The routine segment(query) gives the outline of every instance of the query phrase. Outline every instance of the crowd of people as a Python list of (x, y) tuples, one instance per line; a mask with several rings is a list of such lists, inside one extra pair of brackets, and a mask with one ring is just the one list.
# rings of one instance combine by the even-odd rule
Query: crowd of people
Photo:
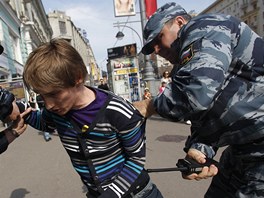
[[(148, 87), (144, 91), (144, 100), (132, 104), (111, 92), (103, 79), (97, 89), (83, 85), (88, 71), (79, 53), (64, 39), (54, 39), (41, 45), (30, 54), (24, 68), (23, 77), (24, 84), (29, 92), (33, 91), (42, 98), (44, 105), (39, 109), (34, 105), (23, 112), (20, 111), (13, 94), (4, 89), (0, 88), (0, 120), (11, 123), (9, 127), (0, 133), (0, 153), (4, 152), (10, 143), (26, 130), (27, 124), (41, 131), (50, 132), (56, 130), (73, 166), (88, 190), (87, 197), (110, 198), (120, 197), (133, 198), (159, 198), (163, 197), (157, 186), (152, 181), (144, 167), (146, 158), (146, 120), (155, 113), (171, 121), (190, 120), (192, 125), (190, 135), (186, 142), (184, 150), (187, 157), (203, 165), (209, 157), (213, 159), (220, 147), (226, 147), (221, 156), (218, 166), (213, 164), (203, 167), (200, 172), (189, 174), (182, 173), (183, 179), (198, 180), (214, 177), (205, 195), (206, 198), (241, 197), (264, 197), (264, 149), (263, 110), (264, 90), (263, 86), (264, 78), (264, 40), (252, 30), (249, 26), (232, 16), (219, 14), (204, 14), (193, 18), (178, 4), (171, 2), (162, 6), (149, 18), (144, 29), (144, 38), (146, 42), (142, 49), (142, 53), (146, 55), (156, 53), (174, 64), (172, 71), (165, 71), (160, 83), (161, 91), (155, 96), (151, 96)], [(58, 64), (64, 70), (58, 70)], [(32, 98), (31, 103), (37, 98)], [(25, 118), (30, 113), (30, 117)]]

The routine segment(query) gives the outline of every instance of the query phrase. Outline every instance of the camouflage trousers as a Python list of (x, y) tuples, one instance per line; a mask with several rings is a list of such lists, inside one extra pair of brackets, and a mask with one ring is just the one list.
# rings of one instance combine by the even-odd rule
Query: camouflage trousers
[(228, 146), (222, 154), (219, 165), (219, 171), (217, 175), (213, 177), (211, 184), (208, 189), (204, 197), (207, 198), (255, 198), (264, 197), (264, 145), (253, 146), (253, 144), (248, 146)]

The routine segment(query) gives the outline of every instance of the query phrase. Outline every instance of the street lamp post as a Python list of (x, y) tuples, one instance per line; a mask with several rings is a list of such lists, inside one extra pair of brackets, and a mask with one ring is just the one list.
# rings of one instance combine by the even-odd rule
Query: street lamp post
[[(143, 72), (144, 80), (147, 81), (150, 91), (152, 95), (156, 95), (157, 91), (155, 84), (154, 71), (153, 67), (150, 61), (150, 56), (148, 55), (144, 55), (145, 68), (144, 68)], [(144, 28), (146, 24), (147, 20), (146, 16), (145, 1), (139, 1), (140, 5), (139, 3), (140, 12), (141, 22), (142, 31), (143, 45), (146, 42), (143, 35), (144, 31)]]
[[(130, 29), (135, 33), (136, 33), (140, 41), (141, 48), (143, 47), (143, 43), (141, 38), (137, 31), (131, 27), (129, 26), (117, 23), (117, 25), (114, 24), (114, 27), (125, 27)], [(138, 88), (136, 88), (138, 94), (139, 99), (141, 100), (142, 98), (140, 78), (139, 74), (140, 74), (139, 70), (137, 72), (133, 72), (133, 73), (137, 73)], [(116, 35), (116, 38), (119, 40), (123, 39), (124, 35), (125, 36), (123, 32), (122, 31), (118, 31)], [(137, 62), (139, 61), (139, 57), (137, 52), (136, 56)], [(128, 87), (129, 91), (130, 89), (130, 84)], [(128, 70), (128, 73), (130, 73), (130, 70)], [(137, 92), (134, 92), (134, 88), (133, 91), (133, 93), (135, 93)], [(138, 68), (139, 69), (139, 65)], [(138, 95), (136, 94), (134, 94), (136, 95)], [(129, 92), (130, 94), (130, 91)]]
[[(125, 27), (130, 29), (136, 33), (140, 41), (141, 49), (143, 47), (143, 43), (141, 38), (139, 34), (136, 30), (129, 26), (125, 25), (118, 25), (113, 27)], [(123, 39), (124, 35), (125, 36), (123, 32), (122, 31), (118, 31), (117, 35), (116, 33), (116, 38), (119, 39)]]
[[(156, 81), (154, 77), (154, 69), (151, 62), (150, 57), (150, 55), (145, 55), (143, 56), (144, 68), (142, 74), (144, 78), (144, 79), (147, 83), (147, 86), (149, 86), (150, 91), (152, 95), (156, 95), (157, 94), (157, 90)], [(146, 24), (147, 21), (145, 7), (145, 1), (141, 0), (139, 2), (140, 13), (141, 21), (134, 21), (137, 22), (141, 22), (142, 34), (142, 40), (141, 38), (137, 31), (132, 28), (129, 26), (118, 23), (113, 25), (116, 25), (113, 27), (126, 27), (130, 29), (136, 33), (140, 40), (141, 44), (141, 50), (145, 43), (144, 36), (143, 37), (144, 28)], [(116, 36), (117, 39), (121, 39), (124, 37), (124, 33), (121, 31), (119, 31)]]

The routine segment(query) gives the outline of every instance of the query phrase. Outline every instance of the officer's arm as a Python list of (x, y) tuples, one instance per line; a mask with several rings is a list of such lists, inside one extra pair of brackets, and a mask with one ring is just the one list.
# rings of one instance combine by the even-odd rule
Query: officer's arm
[(147, 118), (155, 114), (156, 114), (156, 112), (153, 104), (153, 100), (151, 99), (145, 99), (147, 100), (138, 101), (133, 103), (134, 106), (141, 114), (143, 116), (146, 118)]

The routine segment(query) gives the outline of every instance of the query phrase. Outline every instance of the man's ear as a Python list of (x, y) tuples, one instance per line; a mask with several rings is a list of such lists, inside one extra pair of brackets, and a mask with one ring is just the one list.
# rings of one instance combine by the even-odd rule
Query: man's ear
[(85, 81), (81, 78), (80, 77), (77, 81), (76, 79), (75, 85), (77, 85), (77, 86), (83, 83)]
[(181, 16), (177, 16), (174, 21), (174, 22), (178, 24), (180, 28), (188, 22)]

